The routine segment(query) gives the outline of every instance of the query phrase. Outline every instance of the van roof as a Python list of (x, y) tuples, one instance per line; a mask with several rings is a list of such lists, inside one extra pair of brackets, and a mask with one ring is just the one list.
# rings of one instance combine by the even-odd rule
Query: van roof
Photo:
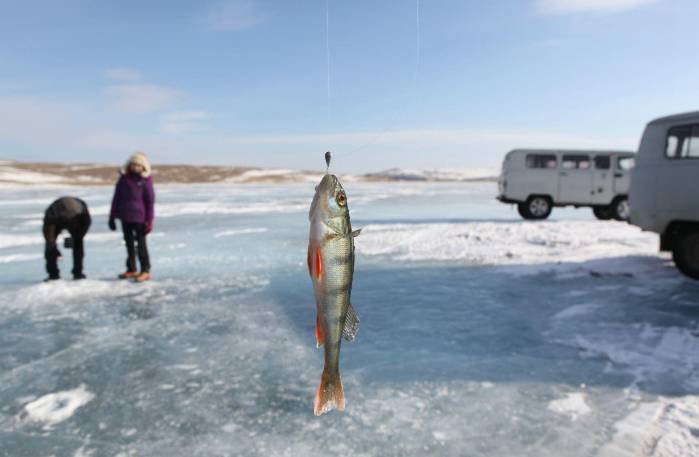
[(627, 155), (631, 156), (636, 153), (632, 151), (612, 150), (594, 150), (572, 149), (556, 149), (552, 148), (546, 149), (521, 148), (519, 149), (515, 149), (507, 153), (509, 154), (518, 153), (553, 153), (576, 154), (604, 154)]
[(695, 111), (693, 112), (689, 112), (683, 113), (657, 118), (648, 123), (648, 125), (665, 124), (670, 124), (690, 122), (699, 122), (699, 111)]

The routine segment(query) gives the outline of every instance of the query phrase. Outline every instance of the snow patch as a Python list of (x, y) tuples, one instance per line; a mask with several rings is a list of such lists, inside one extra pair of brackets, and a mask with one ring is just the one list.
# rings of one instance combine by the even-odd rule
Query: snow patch
[(441, 169), (428, 169), (424, 170), (418, 169), (414, 169), (393, 168), (381, 172), (368, 174), (367, 177), (371, 178), (404, 181), (468, 181), (473, 180), (498, 179), (499, 171), (495, 169), (483, 168), (457, 169), (453, 168)]
[(695, 456), (699, 455), (699, 396), (686, 396), (675, 398), (659, 397), (656, 401), (638, 404), (633, 412), (615, 424), (616, 433), (610, 443), (606, 444), (600, 451), (600, 456), (628, 457), (643, 456), (666, 457), (676, 457)]
[(19, 184), (63, 184), (67, 182), (63, 177), (49, 174), (28, 171), (6, 166), (3, 165), (0, 169), (0, 182), (6, 183)]
[[(386, 256), (398, 261), (435, 261), (506, 266), (556, 264), (567, 262), (583, 262), (602, 258), (625, 257), (630, 255), (657, 256), (657, 237), (630, 225), (616, 222), (586, 221), (502, 222), (487, 222), (367, 225), (363, 230), (361, 239), (356, 242), (357, 252), (367, 256)], [(622, 258), (618, 264), (608, 263), (597, 273), (636, 272), (644, 266)], [(529, 272), (538, 272), (541, 268), (530, 268)]]
[(588, 314), (594, 311), (599, 308), (599, 305), (591, 304), (581, 304), (579, 305), (575, 305), (571, 307), (565, 309), (561, 311), (554, 315), (554, 319), (565, 319), (575, 317), (586, 314)]
[[(258, 202), (242, 204), (237, 202), (237, 204), (214, 201), (200, 201), (196, 202), (170, 203), (159, 203), (156, 207), (156, 214), (158, 218), (172, 217), (190, 215), (236, 214), (288, 213), (289, 212), (306, 211), (309, 205), (307, 202), (293, 201)], [(107, 215), (111, 209), (107, 204), (90, 208), (91, 215), (96, 216)]]
[(24, 235), (4, 234), (0, 234), (0, 248), (40, 244), (44, 242), (43, 237), (36, 235)]
[(50, 427), (66, 420), (73, 416), (77, 409), (85, 405), (93, 399), (94, 395), (86, 389), (84, 384), (75, 389), (47, 394), (25, 405), (24, 410), (24, 418), (29, 421), (43, 423), (45, 426)]
[(10, 255), (0, 256), (0, 264), (20, 262), (36, 260), (43, 258), (40, 254), (14, 254)]
[(559, 414), (569, 416), (574, 421), (578, 419), (578, 418), (591, 412), (591, 409), (585, 401), (585, 393), (576, 392), (567, 394), (564, 398), (553, 400), (548, 404), (548, 409)]
[(605, 359), (614, 364), (614, 369), (631, 374), (635, 379), (632, 387), (647, 381), (652, 382), (662, 378), (670, 373), (688, 389), (699, 389), (699, 373), (696, 368), (699, 364), (699, 340), (693, 330), (676, 327), (659, 327), (645, 324), (632, 327), (620, 325), (609, 325), (593, 339), (577, 335), (572, 343), (563, 341), (564, 344), (573, 344), (581, 351), (581, 355)]
[(214, 238), (218, 238), (222, 237), (248, 234), (263, 233), (269, 230), (266, 228), (246, 228), (244, 229), (237, 229), (229, 230), (218, 232), (214, 235)]
[[(43, 236), (39, 235), (27, 235), (5, 234), (0, 233), (0, 249), (4, 248), (42, 244), (45, 242)], [(121, 233), (110, 232), (91, 234), (88, 232), (85, 238), (85, 242), (103, 242), (121, 239), (122, 237)], [(68, 232), (64, 231), (56, 240), (60, 250), (63, 238), (70, 236)]]

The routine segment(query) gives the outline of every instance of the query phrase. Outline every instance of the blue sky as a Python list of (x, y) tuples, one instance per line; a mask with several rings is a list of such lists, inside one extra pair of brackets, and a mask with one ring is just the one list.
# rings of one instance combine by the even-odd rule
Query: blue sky
[(698, 3), (694, 0), (406, 0), (327, 0), (328, 36), (326, 32), (326, 0), (120, 1), (70, 0), (62, 2), (0, 1), (0, 157), (21, 160), (119, 162), (133, 150), (144, 150), (157, 163), (195, 163), (249, 165), (292, 168), (323, 168), (322, 152), (330, 148), (335, 154), (335, 164), (341, 171), (356, 172), (390, 168), (497, 167), (503, 154), (513, 147), (635, 148), (645, 123), (656, 116), (699, 109), (699, 61), (696, 57)]

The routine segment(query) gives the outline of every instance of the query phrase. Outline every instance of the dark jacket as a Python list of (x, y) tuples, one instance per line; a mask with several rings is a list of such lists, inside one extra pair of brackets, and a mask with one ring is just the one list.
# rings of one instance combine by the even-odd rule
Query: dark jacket
[(154, 217), (154, 206), (155, 196), (153, 186), (153, 181), (151, 176), (145, 177), (130, 173), (126, 173), (121, 175), (117, 183), (111, 206), (110, 218), (121, 219), (122, 222), (137, 223), (152, 225)]
[(75, 231), (77, 233), (86, 233), (90, 225), (91, 220), (87, 205), (84, 201), (74, 197), (61, 197), (50, 205), (47, 209), (44, 216), (44, 229), (45, 235), (48, 233), (47, 241), (54, 242), (59, 233), (63, 230)]
[(83, 279), (83, 260), (84, 254), (83, 239), (92, 223), (88, 208), (85, 202), (75, 197), (61, 197), (50, 205), (46, 210), (43, 223), (43, 232), (46, 243), (45, 249), (46, 267), (50, 279), (59, 279), (59, 271), (57, 261), (61, 254), (56, 244), (58, 235), (64, 230), (68, 230), (72, 238), (73, 244), (73, 274), (76, 279)]

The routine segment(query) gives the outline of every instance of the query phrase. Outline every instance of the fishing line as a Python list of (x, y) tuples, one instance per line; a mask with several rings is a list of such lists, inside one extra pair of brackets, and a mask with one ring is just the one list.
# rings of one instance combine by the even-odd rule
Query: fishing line
[(326, 56), (326, 76), (327, 114), (328, 120), (330, 116), (330, 86), (331, 82), (330, 61), (329, 33), (329, 0), (326, 0), (326, 21), (325, 34)]
[(416, 0), (416, 59), (414, 77), (414, 81), (416, 85), (419, 70), (420, 62), (421, 45), (420, 38), (420, 0)]

